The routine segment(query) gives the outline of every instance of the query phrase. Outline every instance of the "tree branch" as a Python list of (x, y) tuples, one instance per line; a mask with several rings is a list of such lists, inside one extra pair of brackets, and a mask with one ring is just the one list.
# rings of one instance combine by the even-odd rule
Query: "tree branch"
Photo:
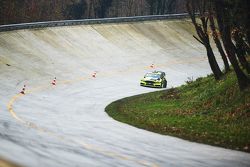
[(194, 35), (193, 36), (194, 38), (203, 45), (205, 45), (203, 42)]

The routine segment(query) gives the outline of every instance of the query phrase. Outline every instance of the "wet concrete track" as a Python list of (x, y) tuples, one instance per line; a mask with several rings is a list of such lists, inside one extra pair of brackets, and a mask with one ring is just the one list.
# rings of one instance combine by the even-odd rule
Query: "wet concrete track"
[[(84, 166), (107, 167), (116, 166), (133, 167), (137, 166), (162, 167), (212, 167), (245, 167), (250, 166), (250, 155), (245, 153), (194, 143), (176, 138), (153, 133), (118, 122), (107, 116), (103, 109), (112, 101), (128, 96), (159, 90), (141, 87), (139, 85), (139, 81), (145, 72), (153, 70), (149, 66), (154, 63), (156, 70), (163, 70), (167, 73), (168, 88), (183, 84), (190, 77), (196, 78), (211, 73), (206, 58), (204, 48), (192, 38), (193, 29), (188, 20), (172, 20), (170, 21), (158, 21), (131, 23), (91, 25), (13, 31), (0, 33), (0, 146), (0, 157), (13, 161), (23, 166), (38, 167)], [(56, 75), (58, 84), (53, 87), (50, 83)], [(26, 95), (18, 94), (26, 83)], [(96, 71), (96, 79), (90, 75)]]

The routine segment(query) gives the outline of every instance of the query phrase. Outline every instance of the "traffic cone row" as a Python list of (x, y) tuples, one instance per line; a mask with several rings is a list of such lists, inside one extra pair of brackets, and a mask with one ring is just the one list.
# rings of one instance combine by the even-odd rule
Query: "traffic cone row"
[[(20, 93), (24, 95), (25, 95), (26, 87), (26, 85), (24, 85)], [(51, 84), (54, 86), (56, 86), (56, 77), (52, 80)]]
[[(24, 85), (20, 93), (23, 94), (25, 94), (26, 89), (26, 85)], [(56, 86), (57, 80), (56, 82), (56, 77), (52, 80), (51, 84), (54, 86)], [(92, 75), (93, 78), (96, 78), (97, 72), (93, 72)], [(155, 68), (155, 66), (156, 65), (152, 64), (151, 63), (150, 68)]]
[[(52, 80), (51, 84), (54, 86), (56, 86), (57, 82), (56, 77)], [(23, 94), (25, 94), (26, 89), (26, 85), (24, 85), (20, 93)], [(93, 78), (96, 78), (97, 72), (93, 72), (92, 75)], [(155, 68), (155, 66), (156, 65), (152, 64), (151, 63), (150, 68)]]
[[(54, 86), (56, 86), (57, 82), (56, 77), (52, 80), (51, 84)], [(26, 85), (24, 85), (20, 93), (24, 95), (26, 90)], [(95, 71), (92, 75), (93, 78), (96, 78), (97, 71), (96, 73)]]

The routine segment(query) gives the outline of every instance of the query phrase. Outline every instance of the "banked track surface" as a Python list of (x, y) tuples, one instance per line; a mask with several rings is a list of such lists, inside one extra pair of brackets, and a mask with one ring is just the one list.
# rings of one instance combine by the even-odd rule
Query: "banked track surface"
[[(120, 98), (133, 95), (158, 90), (140, 87), (138, 83), (144, 73), (151, 70), (149, 66), (155, 63), (155, 69), (163, 70), (167, 73), (168, 87), (177, 86), (183, 84), (187, 77), (195, 77), (204, 76), (210, 73), (210, 69), (208, 65), (203, 47), (192, 38), (193, 28), (187, 20), (168, 20), (132, 23), (88, 25), (13, 31), (0, 33), (0, 144), (0, 157), (13, 161), (24, 166), (98, 166), (102, 167), (119, 166), (147, 166), (158, 167), (209, 166), (250, 166), (250, 154), (185, 141), (177, 138), (156, 134), (129, 126), (118, 122), (107, 116), (104, 110), (105, 106), (111, 102)], [(26, 95), (18, 94), (24, 84), (28, 85)], [(51, 86), (50, 81), (57, 76), (57, 86)], [(96, 78), (90, 77), (94, 71), (98, 72)]]

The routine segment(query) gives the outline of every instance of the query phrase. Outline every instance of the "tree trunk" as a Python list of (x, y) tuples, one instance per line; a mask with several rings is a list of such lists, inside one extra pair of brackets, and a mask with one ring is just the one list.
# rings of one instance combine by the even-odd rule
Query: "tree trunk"
[(213, 16), (210, 15), (209, 17), (211, 30), (212, 30), (213, 38), (216, 45), (221, 56), (224, 63), (225, 70), (226, 74), (230, 69), (228, 61), (225, 53), (222, 46), (220, 41), (216, 30)]
[(243, 39), (240, 36), (238, 30), (236, 30), (234, 34), (234, 39), (236, 44), (235, 46), (235, 50), (239, 61), (244, 69), (246, 69), (247, 73), (250, 74), (250, 66), (246, 59), (245, 54), (246, 56), (246, 50), (244, 48), (244, 44), (245, 44)]
[(211, 69), (213, 72), (215, 79), (218, 80), (223, 76), (223, 73), (222, 73), (216, 60), (212, 49), (210, 45), (211, 44), (209, 44), (205, 46), (207, 51), (207, 55), (208, 59)]
[[(227, 34), (229, 33), (230, 35), (230, 30), (228, 33), (228, 30), (224, 30), (225, 34), (225, 41), (224, 39), (225, 43), (224, 44), (227, 49), (226, 50), (228, 57), (235, 71), (238, 81), (240, 90), (244, 90), (246, 88), (250, 85), (250, 80), (248, 78), (240, 68), (240, 67), (237, 61), (235, 54), (234, 46), (231, 40), (232, 39), (227, 37), (229, 36), (229, 37), (231, 36)], [(226, 26), (225, 29), (227, 29)]]
[(246, 69), (247, 73), (250, 74), (250, 67), (248, 62), (247, 61), (245, 56), (242, 52), (240, 48), (236, 47), (235, 48), (237, 57), (243, 68)]

